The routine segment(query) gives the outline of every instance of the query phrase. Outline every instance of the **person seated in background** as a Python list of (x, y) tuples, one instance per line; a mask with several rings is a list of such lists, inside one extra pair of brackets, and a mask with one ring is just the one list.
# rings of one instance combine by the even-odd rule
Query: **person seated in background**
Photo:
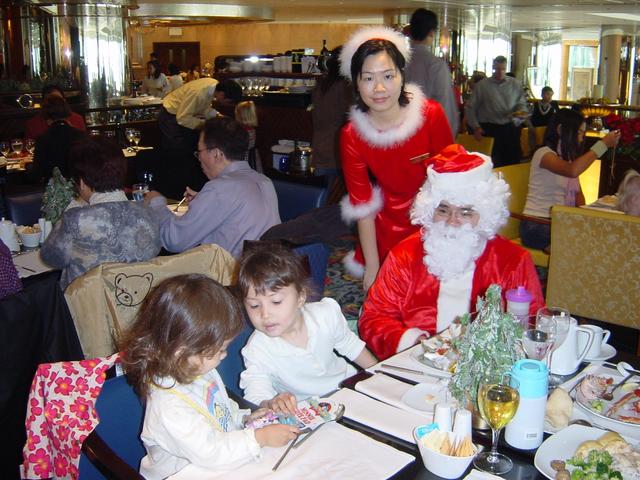
[(240, 256), (245, 240), (257, 240), (266, 230), (280, 222), (276, 192), (270, 179), (252, 169), (244, 158), (248, 143), (248, 135), (245, 129), (233, 119), (221, 116), (208, 120), (200, 134), (197, 150), (194, 152), (208, 181), (198, 193), (187, 186), (184, 196), (189, 204), (188, 212), (178, 217), (166, 208), (167, 201), (158, 191), (151, 191), (145, 195), (145, 202), (151, 206), (160, 226), (162, 244), (168, 251), (181, 252), (204, 243), (218, 244), (236, 257)]
[[(36, 140), (49, 129), (50, 124), (45, 109), (25, 122), (25, 138)], [(64, 92), (60, 86), (50, 84), (43, 87), (42, 94), (42, 106), (44, 107), (49, 99), (53, 97), (57, 97), (62, 99), (66, 103)], [(75, 128), (82, 131), (86, 131), (85, 121), (83, 116), (69, 109), (68, 124)]]
[(559, 104), (555, 101), (551, 100), (554, 93), (552, 88), (548, 86), (544, 86), (541, 91), (542, 97), (540, 101), (535, 102), (531, 119), (531, 122), (534, 127), (542, 126), (546, 127), (553, 116), (559, 109)]
[(625, 176), (618, 189), (618, 200), (617, 205), (618, 209), (629, 215), (640, 216), (640, 173), (634, 170), (630, 170), (626, 172)]
[[(534, 152), (531, 162), (527, 197), (523, 211), (523, 214), (541, 219), (550, 219), (552, 205), (579, 206), (584, 204), (584, 199), (578, 178), (591, 164), (608, 150), (616, 145), (620, 137), (620, 131), (611, 132), (593, 145), (586, 153), (582, 153), (586, 125), (581, 113), (568, 109), (561, 109), (553, 118), (545, 131), (544, 146)], [(520, 224), (520, 233), (523, 245), (530, 248), (545, 250), (550, 246), (550, 224), (533, 220), (522, 220)]]
[(179, 68), (175, 64), (171, 63), (168, 65), (169, 77), (167, 78), (170, 88), (169, 92), (175, 90), (183, 85), (183, 79)]
[(200, 78), (199, 67), (198, 65), (193, 64), (189, 69), (187, 72), (186, 77), (185, 83), (188, 82), (199, 79)]
[(11, 252), (1, 239), (0, 242), (0, 299), (1, 299), (14, 294), (22, 290), (22, 284), (17, 271), (13, 262)]
[(523, 248), (495, 234), (505, 224), (509, 214), (507, 206), (509, 186), (493, 172), (491, 158), (477, 153), (468, 153), (459, 145), (446, 146), (427, 169), (427, 179), (417, 196), (411, 211), (411, 221), (422, 228), (392, 248), (383, 264), (363, 306), (363, 311), (358, 323), (359, 333), (373, 353), (380, 359), (384, 359), (417, 343), (422, 339), (446, 329), (456, 318), (475, 309), (476, 300), (492, 284), (500, 284), (503, 294), (509, 289), (524, 286), (533, 296), (530, 306), (530, 314), (534, 314), (544, 303), (540, 283), (529, 253)]
[(69, 179), (69, 153), (74, 142), (86, 136), (86, 133), (73, 127), (70, 123), (71, 113), (69, 106), (63, 98), (53, 95), (46, 98), (44, 105), (44, 111), (50, 128), (36, 140), (33, 161), (28, 176), (28, 180), (36, 182), (45, 182), (51, 177), (54, 167), (58, 167), (64, 177)]
[(244, 156), (244, 160), (248, 161), (250, 166), (261, 173), (263, 170), (256, 147), (256, 129), (258, 125), (258, 118), (256, 106), (253, 101), (242, 101), (235, 106), (234, 114), (235, 120), (245, 128), (249, 137), (248, 149)]
[(141, 91), (141, 93), (150, 95), (156, 97), (162, 98), (172, 90), (166, 76), (161, 71), (161, 66), (157, 60), (153, 61), (147, 62), (147, 75), (143, 80)]
[(86, 136), (75, 143), (70, 152), (71, 174), (76, 183), (79, 195), (89, 206), (70, 208), (62, 216), (42, 246), (40, 256), (44, 262), (55, 268), (63, 269), (60, 283), (64, 290), (73, 280), (92, 268), (107, 262), (136, 262), (145, 261), (157, 256), (161, 247), (158, 226), (150, 210), (141, 203), (129, 202), (123, 190), (126, 168), (126, 161), (119, 146), (105, 138)]

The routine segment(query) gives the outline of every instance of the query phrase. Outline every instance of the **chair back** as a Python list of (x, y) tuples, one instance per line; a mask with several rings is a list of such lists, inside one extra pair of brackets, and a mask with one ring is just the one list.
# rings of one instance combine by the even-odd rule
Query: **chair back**
[(116, 342), (122, 332), (133, 320), (141, 304), (149, 291), (164, 279), (182, 274), (199, 273), (209, 276), (224, 285), (231, 284), (236, 262), (233, 257), (218, 245), (205, 244), (177, 255), (158, 257), (147, 262), (131, 263), (114, 263), (101, 265), (91, 270), (72, 282), (65, 291), (65, 297), (74, 320), (82, 348), (87, 358), (106, 356), (116, 351)]
[(595, 320), (599, 320), (640, 330), (640, 241), (640, 218), (613, 212), (597, 211), (592, 209), (554, 206), (552, 210), (551, 247), (552, 254), (549, 267), (546, 304), (565, 307), (573, 314)]
[[(147, 454), (140, 438), (144, 416), (144, 409), (140, 399), (127, 381), (126, 375), (116, 377), (106, 380), (96, 403), (96, 407), (100, 421), (94, 432), (101, 438), (112, 451), (116, 455), (133, 469), (138, 472), (141, 459)], [(87, 458), (94, 456), (90, 454), (83, 454), (80, 461), (80, 479), (85, 480), (101, 480), (109, 477), (104, 476), (92, 461), (104, 468), (102, 458)], [(93, 447), (90, 439), (89, 444), (82, 448), (85, 452)]]
[[(530, 169), (530, 162), (512, 165), (494, 168), (494, 172), (500, 173), (507, 184), (509, 184), (511, 193), (508, 203), (509, 212), (521, 214), (523, 212), (527, 197)], [(507, 223), (498, 233), (508, 239), (515, 239), (520, 237), (519, 228), (520, 220), (510, 216)]]
[(310, 269), (310, 273), (313, 283), (315, 291), (310, 293), (307, 301), (318, 301), (323, 295), (329, 256), (329, 249), (322, 243), (314, 243), (312, 244), (296, 247), (293, 250), (299, 255), (307, 257)]
[(491, 156), (494, 142), (494, 137), (484, 137), (478, 142), (473, 135), (463, 133), (459, 133), (456, 135), (455, 142), (458, 144), (462, 145), (467, 151), (472, 152), (477, 152), (481, 153), (485, 155)]
[(328, 189), (327, 185), (312, 185), (294, 182), (281, 179), (272, 179), (273, 184), (278, 198), (278, 204), (281, 221), (285, 222), (294, 218), (308, 211), (325, 205), (328, 194)]
[(32, 225), (38, 222), (38, 218), (42, 217), (41, 210), (43, 191), (36, 191), (34, 192), (10, 195), (5, 197), (6, 211), (8, 218), (13, 221), (16, 225)]
[(254, 329), (249, 320), (245, 317), (245, 327), (241, 333), (227, 346), (227, 356), (220, 364), (217, 368), (217, 370), (221, 377), (227, 390), (232, 392), (242, 398), (243, 392), (239, 385), (240, 375), (245, 368), (241, 350), (246, 344), (250, 336)]

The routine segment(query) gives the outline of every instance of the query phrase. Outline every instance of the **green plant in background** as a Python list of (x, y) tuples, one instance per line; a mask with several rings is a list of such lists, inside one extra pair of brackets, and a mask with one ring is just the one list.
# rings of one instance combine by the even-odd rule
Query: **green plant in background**
[(474, 321), (471, 321), (471, 314), (465, 314), (462, 318), (461, 323), (466, 329), (465, 333), (454, 341), (454, 346), (459, 352), (457, 367), (449, 387), (453, 396), (464, 406), (470, 400), (477, 411), (477, 393), (479, 385), (487, 374), (496, 372), (501, 373), (508, 373), (512, 366), (522, 355), (518, 343), (523, 333), (523, 329), (519, 322), (511, 314), (503, 312), (502, 307), (501, 286), (494, 284), (487, 289), (485, 300), (478, 298), (476, 308), (477, 313)]
[(75, 182), (71, 179), (67, 180), (61, 173), (58, 167), (54, 167), (51, 178), (48, 182), (44, 192), (41, 210), (45, 219), (50, 221), (54, 224), (58, 221), (75, 195)]

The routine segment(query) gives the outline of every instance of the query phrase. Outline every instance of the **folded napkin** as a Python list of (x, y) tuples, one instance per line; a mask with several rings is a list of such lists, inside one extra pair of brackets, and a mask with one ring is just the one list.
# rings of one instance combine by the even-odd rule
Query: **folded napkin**
[[(355, 386), (356, 390), (369, 396), (393, 406), (427, 418), (429, 423), (433, 418), (433, 414), (413, 408), (406, 404), (402, 399), (405, 393), (413, 387), (413, 386), (387, 376), (380, 374), (376, 374), (365, 380), (358, 382)], [(437, 379), (427, 379), (427, 383), (438, 383)]]
[(470, 473), (463, 479), (466, 480), (501, 480), (501, 477), (491, 474), (487, 472), (479, 471), (481, 470), (472, 469)]
[(23, 278), (53, 270), (50, 266), (44, 263), (40, 258), (40, 249), (26, 252), (22, 254), (13, 257), (13, 262), (17, 270), (20, 277)]
[(343, 478), (353, 480), (385, 479), (393, 475), (414, 460), (413, 456), (376, 441), (354, 430), (335, 423), (329, 423), (297, 448), (291, 450), (277, 470), (273, 473), (272, 468), (287, 447), (275, 448), (263, 447), (261, 457), (258, 461), (233, 469), (232, 473), (228, 470), (208, 470), (190, 465), (168, 478), (172, 480), (221, 480), (231, 478), (235, 480), (265, 479), (296, 480), (303, 478), (307, 480), (325, 480), (329, 478)]
[(355, 391), (343, 388), (329, 397), (334, 402), (344, 404), (346, 408), (344, 416), (350, 419), (410, 443), (415, 443), (413, 436), (414, 427), (431, 423), (424, 415), (419, 415), (405, 411), (378, 401)]
[(154, 148), (150, 146), (148, 147), (141, 146), (136, 147), (136, 150), (132, 151), (127, 148), (122, 148), (123, 155), (127, 158), (136, 156), (138, 151), (145, 150), (149, 150)]

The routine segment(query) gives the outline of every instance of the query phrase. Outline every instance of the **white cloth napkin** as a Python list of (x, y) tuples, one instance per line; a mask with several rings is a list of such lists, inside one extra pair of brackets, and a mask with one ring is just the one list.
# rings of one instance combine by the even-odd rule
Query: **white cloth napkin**
[(303, 479), (308, 480), (344, 479), (357, 480), (385, 479), (393, 475), (414, 460), (413, 456), (376, 441), (356, 431), (335, 423), (329, 423), (297, 448), (291, 450), (277, 470), (273, 473), (272, 468), (287, 447), (275, 448), (263, 447), (260, 460), (245, 465), (232, 471), (207, 470), (191, 465), (170, 477), (171, 480), (220, 480), (232, 478), (236, 480), (264, 479), (295, 480)]
[[(388, 404), (404, 410), (427, 418), (429, 424), (433, 418), (433, 414), (413, 408), (406, 404), (402, 399), (405, 393), (414, 386), (402, 382), (381, 374), (376, 374), (365, 380), (358, 382), (355, 386), (355, 390)], [(431, 383), (437, 383), (437, 379), (433, 379)]]
[(343, 388), (329, 397), (334, 402), (344, 404), (346, 408), (344, 416), (350, 419), (403, 440), (410, 443), (415, 443), (413, 436), (413, 430), (418, 426), (432, 423), (424, 416), (408, 412), (378, 401), (353, 390)]
[[(371, 374), (378, 370), (384, 370), (397, 376), (420, 382), (430, 381), (427, 379), (430, 377), (439, 378), (447, 378), (451, 376), (441, 372), (438, 376), (433, 374), (439, 372), (434, 368), (432, 368), (419, 362), (414, 356), (422, 352), (422, 345), (415, 345), (367, 369)], [(424, 372), (427, 375), (419, 375), (397, 370), (387, 369), (382, 364), (396, 366)]]
[(472, 469), (470, 473), (463, 479), (466, 480), (501, 480), (501, 477), (491, 474), (487, 472), (479, 471), (481, 470)]
[(20, 255), (13, 256), (13, 262), (17, 270), (20, 277), (23, 278), (49, 271), (53, 270), (50, 266), (44, 263), (40, 258), (40, 249), (26, 252)]

